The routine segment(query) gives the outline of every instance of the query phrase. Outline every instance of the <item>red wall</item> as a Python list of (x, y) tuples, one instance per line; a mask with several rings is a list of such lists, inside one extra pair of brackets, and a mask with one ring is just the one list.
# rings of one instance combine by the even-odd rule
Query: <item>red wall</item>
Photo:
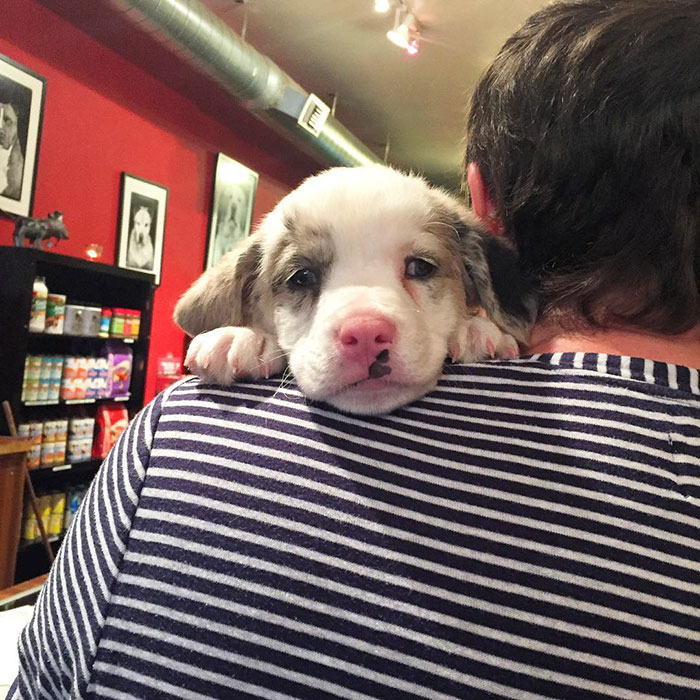
[[(0, 52), (47, 78), (47, 90), (33, 212), (38, 217), (60, 208), (70, 234), (70, 240), (61, 242), (56, 252), (83, 257), (86, 245), (99, 242), (104, 250), (101, 262), (113, 264), (116, 244), (120, 180), (123, 171), (169, 187), (161, 285), (156, 291), (146, 394), (148, 400), (154, 393), (156, 359), (170, 352), (180, 358), (183, 346), (183, 335), (170, 320), (175, 300), (203, 270), (211, 188), (216, 153), (223, 152), (260, 173), (253, 222), (272, 208), (279, 199), (318, 167), (233, 104), (228, 127), (206, 115), (206, 105), (193, 103), (34, 0), (3, 0), (0, 21)], [(13, 222), (0, 218), (0, 245), (10, 245)]]

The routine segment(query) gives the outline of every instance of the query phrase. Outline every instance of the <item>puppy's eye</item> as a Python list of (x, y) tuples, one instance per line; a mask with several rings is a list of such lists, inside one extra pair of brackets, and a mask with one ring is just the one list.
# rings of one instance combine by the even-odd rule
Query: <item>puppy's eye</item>
[(290, 286), (295, 287), (307, 288), (315, 286), (318, 284), (318, 276), (313, 270), (304, 268), (297, 271), (289, 278), (288, 283)]
[(419, 258), (412, 258), (406, 261), (405, 272), (406, 277), (417, 279), (425, 279), (431, 276), (437, 269), (435, 265), (426, 260)]

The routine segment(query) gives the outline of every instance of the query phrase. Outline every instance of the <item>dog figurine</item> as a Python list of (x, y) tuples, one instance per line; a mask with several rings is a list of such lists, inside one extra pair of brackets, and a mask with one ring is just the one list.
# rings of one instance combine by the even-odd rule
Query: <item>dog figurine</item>
[(55, 245), (61, 240), (67, 240), (69, 235), (63, 220), (63, 214), (59, 210), (48, 214), (47, 218), (21, 217), (16, 217), (13, 239), (15, 247), (24, 247), (25, 238), (30, 246), (41, 250), (44, 242), (48, 248), (53, 247), (54, 243), (51, 239), (55, 239)]
[(187, 333), (194, 336), (186, 361), (191, 371), (208, 381), (227, 385), (239, 378), (261, 378), (278, 373), (288, 364), (301, 391), (310, 399), (326, 402), (346, 412), (362, 414), (385, 413), (414, 400), (434, 388), (447, 356), (457, 362), (518, 355), (518, 342), (526, 343), (535, 315), (535, 298), (518, 268), (515, 252), (497, 237), (483, 231), (466, 208), (447, 193), (429, 186), (423, 179), (384, 166), (375, 165), (353, 168), (332, 168), (308, 179), (279, 202), (249, 238), (205, 272), (177, 302), (173, 319)]

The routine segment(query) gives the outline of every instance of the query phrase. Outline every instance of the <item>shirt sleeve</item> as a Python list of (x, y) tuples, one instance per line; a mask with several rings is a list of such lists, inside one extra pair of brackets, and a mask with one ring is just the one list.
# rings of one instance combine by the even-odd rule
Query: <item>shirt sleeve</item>
[(167, 392), (158, 396), (136, 416), (116, 443), (95, 477), (70, 527), (36, 603), (33, 617), (20, 636), (18, 647), (19, 657), (19, 672), (7, 696), (8, 700), (58, 700), (62, 698), (78, 699), (84, 697), (114, 584), (118, 575), (146, 472), (155, 430)]

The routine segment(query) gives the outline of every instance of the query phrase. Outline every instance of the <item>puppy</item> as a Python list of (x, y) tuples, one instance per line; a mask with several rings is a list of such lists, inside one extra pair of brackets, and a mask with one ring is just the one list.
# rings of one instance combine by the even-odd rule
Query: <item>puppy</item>
[(514, 252), (497, 238), (482, 231), (461, 203), (417, 177), (375, 165), (355, 168), (333, 168), (310, 178), (279, 202), (251, 236), (198, 279), (176, 304), (174, 322), (194, 338), (186, 361), (191, 371), (212, 382), (230, 385), (236, 378), (268, 377), (288, 365), (303, 393), (311, 399), (324, 401), (344, 411), (362, 414), (385, 413), (414, 400), (435, 387), (447, 355), (457, 363), (492, 357), (513, 357), (518, 355), (518, 342), (525, 342), (535, 316), (535, 299), (518, 270)]

